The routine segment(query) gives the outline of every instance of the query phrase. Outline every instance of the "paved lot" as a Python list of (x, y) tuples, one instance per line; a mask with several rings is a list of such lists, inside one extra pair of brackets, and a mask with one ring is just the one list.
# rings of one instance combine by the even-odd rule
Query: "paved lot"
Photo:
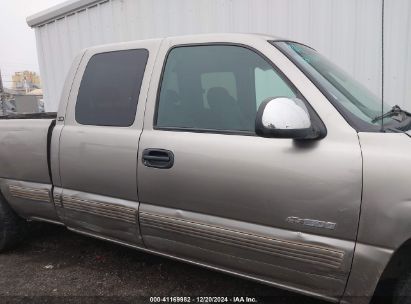
[(61, 227), (50, 225), (36, 224), (32, 227), (29, 239), (22, 245), (16, 249), (0, 255), (0, 302), (24, 303), (28, 300), (40, 303), (54, 302), (91, 303), (124, 303), (128, 302), (141, 303), (149, 302), (148, 298), (141, 298), (152, 296), (265, 296), (270, 298), (260, 298), (258, 303), (298, 303), (325, 304), (321, 301), (300, 296), (274, 288), (194, 266), (147, 254), (137, 251), (72, 233)]

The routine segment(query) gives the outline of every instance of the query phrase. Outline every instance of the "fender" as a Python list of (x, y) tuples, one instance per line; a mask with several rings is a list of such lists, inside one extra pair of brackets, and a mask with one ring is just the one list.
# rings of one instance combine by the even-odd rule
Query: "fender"
[[(410, 178), (411, 158), (411, 138), (404, 133), (359, 133), (360, 144), (363, 156), (363, 192), (360, 221), (352, 268), (345, 292), (343, 301), (359, 303), (367, 303), (372, 296), (381, 276), (394, 253), (411, 237), (411, 182)], [(352, 297), (356, 297), (354, 302)]]

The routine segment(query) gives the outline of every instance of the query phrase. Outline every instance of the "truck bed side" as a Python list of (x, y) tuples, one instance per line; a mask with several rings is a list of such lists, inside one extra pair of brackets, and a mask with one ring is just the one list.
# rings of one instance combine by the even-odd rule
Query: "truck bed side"
[(50, 126), (53, 120), (51, 119), (1, 119), (0, 124), (0, 178), (41, 183), (51, 183), (48, 169), (47, 150), (47, 137)]
[(54, 123), (54, 119), (0, 119), (0, 186), (1, 194), (15, 211), (21, 216), (28, 219), (40, 218), (39, 219), (53, 220), (57, 219), (51, 196), (52, 186), (49, 170), (49, 146), (50, 136)]

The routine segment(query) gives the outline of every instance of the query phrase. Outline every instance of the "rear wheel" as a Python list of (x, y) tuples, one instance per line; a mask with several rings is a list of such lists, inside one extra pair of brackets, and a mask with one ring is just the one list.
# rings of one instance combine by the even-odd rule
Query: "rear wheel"
[(0, 193), (0, 252), (2, 252), (12, 248), (16, 245), (23, 240), (27, 230), (27, 222), (16, 214), (10, 207), (2, 195)]

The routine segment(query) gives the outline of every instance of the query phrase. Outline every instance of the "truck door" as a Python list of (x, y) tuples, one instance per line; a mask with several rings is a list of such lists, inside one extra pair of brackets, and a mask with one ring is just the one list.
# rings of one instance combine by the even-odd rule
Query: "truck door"
[[(191, 44), (183, 38), (168, 41), (171, 46), (161, 50), (158, 58), (165, 58), (163, 67), (154, 71), (153, 88), (158, 84), (159, 90), (150, 91), (146, 113), (144, 130), (140, 141), (138, 179), (140, 206), (140, 227), (145, 245), (149, 248), (242, 275), (251, 276), (260, 280), (292, 289), (333, 297), (341, 295), (349, 272), (355, 241), (361, 197), (361, 155), (357, 135), (309, 81), (284, 56), (262, 39), (248, 40), (254, 48), (244, 46), (242, 41)], [(267, 98), (280, 96), (297, 97), (312, 105), (328, 128), (327, 137), (317, 141), (297, 141), (289, 139), (261, 138), (254, 133), (255, 114), (260, 103)]]
[(62, 187), (62, 194), (56, 189), (55, 199), (63, 210), (64, 223), (70, 228), (81, 232), (131, 243), (141, 243), (137, 215), (139, 205), (136, 178), (138, 145), (143, 123), (143, 114), (150, 75), (159, 42), (153, 42), (143, 44), (135, 43), (121, 46), (121, 49), (113, 49), (109, 46), (102, 49), (87, 51), (80, 66), (78, 74), (75, 79), (69, 101), (60, 142), (60, 171)]

